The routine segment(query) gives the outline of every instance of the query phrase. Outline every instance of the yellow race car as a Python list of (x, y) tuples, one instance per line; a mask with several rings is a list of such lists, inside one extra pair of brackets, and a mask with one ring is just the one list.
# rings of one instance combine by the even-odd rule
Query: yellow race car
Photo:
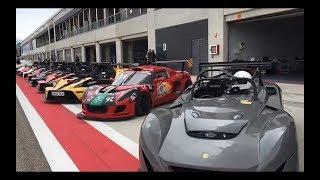
[(112, 77), (110, 77), (106, 75), (105, 68), (100, 68), (102, 67), (100, 66), (105, 67), (100, 64), (96, 64), (93, 66), (95, 66), (90, 74), (84, 74), (86, 75), (81, 74), (77, 76), (70, 76), (65, 78), (61, 78), (58, 82), (54, 82), (52, 87), (46, 87), (45, 90), (45, 101), (48, 102), (80, 102), (82, 101), (82, 97), (87, 88), (90, 86), (99, 84), (100, 85), (107, 85), (112, 83), (113, 81)]
[(85, 78), (73, 77), (75, 78), (67, 79), (62, 79), (53, 87), (46, 87), (45, 92), (45, 100), (51, 102), (81, 102), (83, 94), (87, 88), (88, 87), (90, 86), (90, 82), (93, 82), (93, 79), (90, 77)]

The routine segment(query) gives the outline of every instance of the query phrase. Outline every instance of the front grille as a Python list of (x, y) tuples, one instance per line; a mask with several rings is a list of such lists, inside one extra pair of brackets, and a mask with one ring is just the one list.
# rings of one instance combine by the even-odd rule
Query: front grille
[(237, 134), (233, 133), (214, 132), (212, 131), (187, 131), (186, 134), (192, 137), (198, 138), (211, 139), (231, 139), (237, 136)]
[(168, 167), (173, 170), (175, 172), (208, 172), (211, 170), (196, 169), (192, 168), (188, 168), (173, 166)]
[(51, 91), (49, 91), (48, 94), (47, 100), (51, 101), (64, 102), (77, 102), (78, 100), (77, 96), (72, 92), (70, 91), (64, 91), (64, 96), (53, 96), (51, 95)]
[(31, 80), (33, 76), (28, 76), (28, 81), (32, 81)]
[(108, 109), (108, 107), (104, 106), (97, 106), (87, 105), (87, 108), (89, 112), (98, 113), (106, 113)]

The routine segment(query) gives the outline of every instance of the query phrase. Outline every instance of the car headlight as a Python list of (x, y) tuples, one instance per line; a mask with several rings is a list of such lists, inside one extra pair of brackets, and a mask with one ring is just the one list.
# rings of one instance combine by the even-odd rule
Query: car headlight
[[(128, 98), (130, 98), (131, 101), (131, 96), (134, 92), (134, 90), (133, 89), (129, 89), (129, 90), (124, 91), (122, 96), (118, 99), (118, 101), (122, 101)], [(135, 97), (134, 96), (137, 96), (135, 95), (133, 95), (133, 97), (135, 100)]]
[(55, 82), (53, 82), (53, 87), (55, 87), (57, 83)]
[(131, 95), (129, 100), (132, 102), (136, 99), (137, 95), (134, 91)]

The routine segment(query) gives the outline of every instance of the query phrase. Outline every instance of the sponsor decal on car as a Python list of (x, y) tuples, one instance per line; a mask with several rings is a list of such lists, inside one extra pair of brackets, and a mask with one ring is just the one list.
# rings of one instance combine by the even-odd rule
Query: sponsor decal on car
[(243, 104), (247, 104), (248, 105), (252, 104), (252, 101), (246, 100), (241, 100), (240, 103)]
[(172, 88), (172, 84), (171, 84), (168, 82), (159, 82), (157, 85), (157, 93), (158, 97), (164, 96), (165, 95), (171, 92)]
[(201, 159), (206, 159), (210, 156), (209, 155), (208, 153), (203, 153), (201, 157), (203, 158)]

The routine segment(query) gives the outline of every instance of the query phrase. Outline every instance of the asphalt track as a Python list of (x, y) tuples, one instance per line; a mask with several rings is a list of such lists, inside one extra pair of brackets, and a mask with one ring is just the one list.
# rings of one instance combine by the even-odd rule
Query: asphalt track
[(17, 98), (16, 99), (16, 171), (36, 171), (34, 172), (43, 171), (50, 171), (50, 167), (46, 160), (46, 159), (33, 132), (32, 130)]
[[(126, 171), (135, 172), (138, 168), (138, 143), (140, 127), (143, 121), (144, 117), (138, 117), (127, 120), (119, 121), (85, 121), (77, 119), (75, 114), (81, 111), (81, 104), (50, 104), (42, 102), (43, 94), (36, 93), (36, 89), (29, 86), (23, 78), (16, 78), (17, 87), (16, 114), (16, 171), (108, 171)], [(297, 127), (299, 147), (299, 157), (300, 171), (304, 171), (304, 107), (303, 103), (292, 101), (296, 96), (285, 99), (285, 107), (288, 112), (292, 114), (296, 121)]]

